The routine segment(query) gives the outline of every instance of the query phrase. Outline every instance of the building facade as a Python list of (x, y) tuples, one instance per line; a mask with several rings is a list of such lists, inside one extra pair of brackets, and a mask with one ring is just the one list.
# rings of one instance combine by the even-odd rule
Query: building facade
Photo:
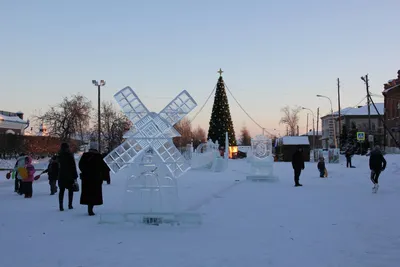
[[(400, 69), (397, 74), (398, 74), (397, 79), (390, 80), (388, 83), (384, 84), (384, 89), (382, 93), (384, 97), (384, 102), (385, 114), (384, 118), (386, 126), (387, 126), (387, 131), (385, 128), (385, 146), (392, 147), (396, 147), (396, 143), (393, 139), (391, 135), (395, 138), (399, 144), (400, 142)], [(391, 136), (389, 133), (390, 130)]]
[(16, 113), (5, 111), (0, 110), (0, 134), (7, 134), (22, 135), (24, 134), (24, 130), (29, 126), (29, 121), (25, 121), (23, 118), (24, 114), (21, 112), (16, 112)]
[[(341, 126), (345, 125), (348, 131), (352, 128), (352, 125), (355, 125), (359, 132), (365, 132), (366, 134), (369, 132), (369, 128), (368, 105), (352, 108), (346, 108), (341, 111)], [(334, 146), (334, 128), (336, 133), (336, 137), (339, 144), (339, 140), (342, 130), (343, 129), (339, 129), (339, 123), (338, 112), (333, 112), (333, 120), (331, 114), (321, 117), (322, 133), (322, 145), (324, 149)], [(377, 140), (384, 140), (384, 128), (381, 116), (384, 116), (384, 103), (375, 103), (378, 113), (372, 103), (370, 106), (371, 130), (371, 134), (374, 135)]]

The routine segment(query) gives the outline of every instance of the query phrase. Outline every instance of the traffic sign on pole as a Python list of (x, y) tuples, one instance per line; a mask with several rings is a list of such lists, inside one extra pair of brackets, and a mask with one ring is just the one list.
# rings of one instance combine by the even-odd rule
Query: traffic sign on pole
[(360, 141), (365, 141), (365, 132), (357, 132), (357, 140)]

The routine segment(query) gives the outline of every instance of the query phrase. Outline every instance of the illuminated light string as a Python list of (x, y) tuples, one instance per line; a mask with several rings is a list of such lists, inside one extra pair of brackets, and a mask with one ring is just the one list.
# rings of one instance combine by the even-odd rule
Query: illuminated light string
[(269, 135), (273, 136), (273, 134), (272, 134), (263, 127), (253, 119), (247, 111), (246, 111), (235, 97), (225, 82), (225, 86), (228, 91), (232, 97), (238, 105), (247, 116), (258, 126), (264, 131), (268, 133)]

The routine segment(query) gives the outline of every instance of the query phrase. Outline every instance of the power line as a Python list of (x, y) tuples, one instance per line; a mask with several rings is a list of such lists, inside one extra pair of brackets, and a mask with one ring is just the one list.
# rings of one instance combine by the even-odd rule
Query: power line
[[(357, 108), (359, 105), (360, 104), (368, 97), (366, 96), (364, 97), (362, 97), (364, 98), (355, 105), (349, 108)], [(346, 115), (350, 110), (348, 110), (344, 112), (340, 115), (342, 116)]]
[(250, 115), (242, 106), (235, 97), (230, 90), (226, 83), (225, 82), (225, 86), (230, 94), (238, 105), (247, 116), (258, 126), (264, 131), (268, 133), (268, 134), (272, 136), (274, 135), (269, 132), (263, 127), (253, 119)]
[(213, 94), (215, 90), (217, 85), (216, 84), (212, 91), (208, 97), (205, 102), (200, 109), (190, 121), (193, 122), (194, 120), (203, 109), (207, 103), (209, 99), (210, 99)]

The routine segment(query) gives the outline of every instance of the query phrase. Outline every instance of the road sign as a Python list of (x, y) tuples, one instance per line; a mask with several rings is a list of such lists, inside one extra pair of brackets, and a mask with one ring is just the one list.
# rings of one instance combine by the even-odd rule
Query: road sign
[(365, 132), (357, 132), (357, 140), (360, 141), (365, 141)]
[(374, 136), (373, 135), (369, 135), (368, 138), (369, 143), (370, 142), (374, 142)]

